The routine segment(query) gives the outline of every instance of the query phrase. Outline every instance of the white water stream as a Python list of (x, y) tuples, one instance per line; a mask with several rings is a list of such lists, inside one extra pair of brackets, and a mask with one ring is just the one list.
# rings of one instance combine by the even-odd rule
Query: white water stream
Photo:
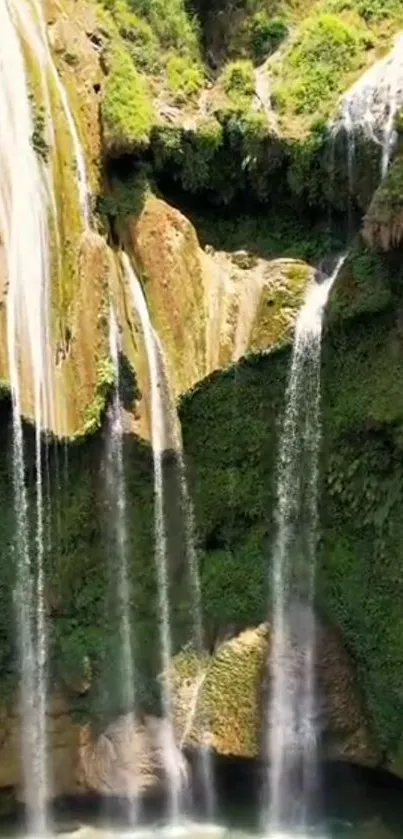
[(394, 126), (395, 118), (399, 109), (403, 107), (403, 33), (396, 40), (394, 47), (388, 54), (373, 65), (369, 69), (342, 98), (339, 118), (335, 124), (335, 134), (343, 127), (347, 135), (350, 188), (351, 192), (355, 154), (355, 133), (360, 130), (381, 148), (381, 178), (387, 173), (396, 143), (397, 135)]
[[(7, 342), (13, 414), (13, 467), (16, 520), (16, 541), (15, 548), (17, 579), (16, 594), (20, 647), (22, 738), (24, 782), (30, 832), (43, 836), (47, 831), (46, 801), (49, 793), (46, 760), (46, 639), (44, 593), (44, 515), (42, 473), (41, 433), (46, 426), (49, 410), (47, 341), (49, 270), (48, 213), (48, 198), (45, 173), (31, 145), (33, 126), (28, 84), (21, 45), (17, 32), (14, 1), (6, 0), (0, 4), (0, 182), (0, 227), (4, 248), (8, 284), (7, 303)], [(22, 381), (27, 389), (32, 382), (32, 396), (35, 424), (35, 447), (36, 493), (35, 516), (30, 517), (30, 506), (25, 484), (25, 469), (21, 405)], [(35, 540), (30, 539), (30, 525), (35, 517)]]
[[(141, 320), (148, 361), (150, 378), (152, 439), (154, 463), (155, 525), (156, 559), (159, 585), (162, 659), (163, 671), (169, 675), (172, 658), (172, 648), (170, 626), (168, 564), (164, 501), (164, 482), (162, 458), (163, 452), (170, 446), (174, 447), (180, 487), (180, 499), (184, 528), (186, 561), (189, 576), (193, 627), (193, 646), (202, 661), (203, 655), (203, 635), (200, 582), (198, 570), (198, 560), (195, 545), (195, 532), (193, 508), (188, 489), (179, 422), (170, 386), (166, 362), (160, 340), (151, 324), (146, 302), (141, 286), (134, 274), (127, 256), (123, 255), (124, 268), (132, 290), (134, 304)], [(175, 745), (172, 721), (172, 701), (169, 677), (164, 679), (163, 694), (164, 714), (169, 723), (167, 727), (169, 738), (165, 745), (165, 761), (170, 787), (170, 819), (174, 822), (183, 817), (177, 750)], [(204, 803), (204, 814), (211, 822), (215, 811), (213, 773), (210, 752), (203, 742), (200, 747), (200, 766)], [(196, 715), (199, 697), (205, 676), (204, 667), (196, 681), (197, 686), (184, 730), (189, 731)]]
[[(199, 701), (207, 672), (206, 667), (202, 665), (204, 652), (201, 588), (197, 554), (193, 503), (189, 492), (183, 450), (183, 445), (180, 424), (174, 400), (172, 396), (172, 388), (168, 385), (168, 418), (170, 422), (171, 437), (174, 445), (179, 478), (182, 514), (184, 526), (186, 563), (189, 576), (193, 630), (193, 645), (201, 663), (199, 673), (195, 681), (193, 700), (190, 706), (185, 727), (186, 734), (181, 735), (184, 743), (191, 730), (197, 714)], [(204, 740), (204, 736), (208, 731), (208, 721), (205, 721), (205, 728), (202, 741), (199, 747), (199, 761), (202, 785), (204, 814), (210, 824), (212, 823), (215, 815), (214, 775), (211, 755), (208, 747)], [(165, 381), (169, 383), (166, 360), (158, 336), (156, 336)]]
[[(119, 617), (119, 629), (120, 639), (119, 684), (117, 688), (125, 712), (135, 710), (136, 702), (134, 665), (131, 635), (130, 598), (130, 582), (128, 566), (127, 518), (126, 488), (124, 470), (123, 447), (123, 410), (119, 393), (120, 379), (119, 355), (120, 349), (118, 327), (113, 309), (111, 307), (109, 337), (110, 355), (113, 363), (115, 374), (114, 396), (108, 414), (107, 457), (107, 494), (113, 513), (113, 529), (112, 540), (113, 550), (109, 559), (111, 566), (111, 579), (116, 579), (116, 594)], [(129, 801), (128, 815), (130, 825), (135, 826), (138, 819), (138, 800), (131, 795), (129, 788), (127, 794)]]
[[(49, 215), (58, 216), (51, 167), (40, 160), (32, 145), (34, 126), (29, 84), (20, 37), (24, 38), (35, 57), (41, 75), (49, 143), (55, 142), (47, 75), (50, 71), (63, 106), (77, 164), (78, 186), (84, 224), (89, 225), (89, 200), (84, 157), (64, 87), (57, 73), (48, 45), (41, 3), (35, 0), (30, 4), (22, 0), (3, 0), (0, 4), (0, 203), (0, 233), (4, 246), (7, 277), (7, 343), (13, 414), (13, 467), (16, 521), (16, 595), (20, 648), (22, 740), (24, 795), (27, 805), (29, 831), (38, 837), (48, 833), (47, 801), (50, 795), (47, 761), (46, 705), (47, 657), (44, 578), (44, 556), (51, 536), (45, 532), (47, 521), (43, 482), (42, 434), (54, 423), (49, 303), (51, 282), (50, 269)], [(23, 388), (25, 394), (31, 394), (35, 427), (35, 502), (32, 506), (25, 484), (25, 464), (23, 431), (21, 417)]]
[(90, 195), (84, 152), (79, 136), (75, 121), (69, 102), (66, 90), (61, 80), (55, 65), (48, 43), (46, 26), (43, 14), (41, 0), (33, 0), (34, 7), (37, 13), (41, 28), (43, 41), (46, 51), (47, 61), (65, 113), (67, 124), (72, 142), (74, 156), (76, 162), (79, 198), (82, 215), (85, 227), (89, 229), (91, 222)]
[[(165, 419), (164, 391), (165, 385), (156, 335), (152, 326), (144, 293), (127, 255), (122, 253), (123, 268), (131, 291), (133, 304), (141, 323), (147, 357), (150, 383), (151, 405), (150, 416), (154, 471), (154, 506), (155, 560), (157, 576), (162, 669), (163, 673), (170, 673), (172, 658), (172, 644), (170, 622), (169, 589), (167, 546), (167, 536), (165, 522), (163, 475), (163, 454), (167, 446), (167, 437)], [(162, 746), (169, 790), (169, 821), (175, 824), (179, 820), (181, 808), (181, 766), (175, 741), (172, 719), (172, 696), (168, 678), (163, 678), (162, 683), (162, 697), (163, 713), (167, 724), (163, 726), (164, 738)]]
[(305, 830), (310, 795), (314, 791), (316, 768), (315, 628), (313, 606), (315, 579), (315, 557), (318, 532), (317, 509), (318, 459), (320, 440), (320, 364), (323, 315), (328, 295), (344, 261), (342, 256), (330, 278), (310, 285), (296, 324), (291, 366), (285, 400), (285, 412), (278, 456), (276, 527), (272, 569), (272, 612), (271, 693), (268, 717), (268, 753), (269, 760), (268, 803), (264, 813), (264, 829), (271, 837), (289, 825), (300, 830)]

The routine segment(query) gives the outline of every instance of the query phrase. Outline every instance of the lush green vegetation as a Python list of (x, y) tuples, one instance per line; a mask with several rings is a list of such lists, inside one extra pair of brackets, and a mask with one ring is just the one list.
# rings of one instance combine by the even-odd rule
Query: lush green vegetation
[[(403, 571), (400, 563), (402, 484), (403, 408), (403, 374), (394, 311), (402, 297), (401, 253), (382, 257), (357, 242), (331, 301), (330, 320), (324, 343), (323, 387), (323, 480), (320, 495), (322, 529), (318, 565), (318, 611), (339, 627), (356, 662), (367, 705), (382, 747), (393, 754), (401, 743), (402, 698), (400, 688), (403, 659), (403, 628), (400, 604), (403, 593)], [(184, 399), (181, 413), (192, 478), (199, 530), (204, 544), (203, 573), (208, 621), (215, 626), (259, 621), (265, 613), (267, 601), (267, 565), (272, 537), (275, 496), (274, 459), (290, 354), (283, 350), (262, 358), (251, 358), (227, 372), (212, 376)]]
[(318, 115), (328, 117), (332, 115), (339, 96), (370, 63), (376, 60), (376, 48), (390, 44), (392, 35), (403, 23), (403, 11), (401, 5), (393, 0), (384, 4), (371, 0), (353, 3), (348, 0), (331, 0), (330, 3), (319, 2), (312, 6), (291, 35), (289, 43), (278, 62), (274, 62), (272, 68), (274, 77), (273, 94), (276, 108), (281, 112), (284, 130), (294, 135), (308, 131), (313, 118), (317, 119)]
[(153, 120), (153, 108), (151, 96), (145, 81), (134, 66), (128, 53), (124, 48), (114, 44), (109, 52), (110, 65), (103, 102), (103, 114), (107, 136), (107, 141), (111, 147), (116, 146), (121, 150), (128, 146), (135, 146), (143, 144), (148, 140)]
[(169, 88), (173, 95), (176, 104), (183, 104), (195, 98), (203, 86), (204, 80), (203, 72), (198, 64), (194, 63), (189, 63), (188, 59), (180, 55), (170, 55), (167, 61), (166, 69)]
[[(263, 0), (244, 0), (235, 4), (226, 0), (212, 3), (194, 2), (194, 14), (184, 0), (176, 0), (166, 11), (161, 0), (98, 0), (100, 21), (109, 38), (106, 51), (108, 73), (102, 107), (108, 143), (113, 155), (130, 150), (143, 160), (146, 156), (163, 191), (173, 182), (185, 192), (200, 195), (214, 203), (229, 204), (240, 199), (271, 203), (273, 195), (294, 204), (343, 208), (348, 198), (347, 157), (342, 138), (330, 138), (327, 120), (334, 114), (339, 96), (391, 42), (403, 19), (402, 4), (389, 0), (385, 16), (376, 0), (363, 0), (353, 8), (350, 0), (313, 1), (279, 0), (273, 4)], [(353, 186), (353, 201), (366, 209), (374, 188), (373, 174), (378, 165), (379, 148), (359, 137), (357, 141), (356, 181)], [(281, 47), (263, 72), (269, 73), (268, 85), (280, 133), (255, 95), (255, 65)], [(218, 29), (233, 23), (228, 43), (219, 45)], [(204, 56), (202, 49), (202, 30), (204, 34)]]
[(108, 56), (108, 73), (105, 94), (102, 107), (104, 119), (109, 136), (110, 145), (123, 149), (143, 143), (149, 139), (150, 130), (156, 119), (152, 98), (160, 94), (165, 102), (182, 105), (196, 97), (204, 82), (204, 75), (199, 53), (197, 24), (186, 12), (183, 0), (176, 0), (167, 7), (161, 0), (142, 2), (134, 0), (99, 0), (99, 18), (109, 37)]
[(223, 84), (225, 91), (231, 99), (240, 104), (248, 105), (255, 92), (255, 82), (252, 62), (239, 60), (227, 65), (223, 74)]
[(282, 112), (316, 114), (323, 111), (323, 104), (329, 101), (329, 96), (342, 90), (345, 86), (345, 76), (349, 71), (358, 69), (362, 62), (362, 52), (373, 45), (373, 39), (362, 27), (345, 22), (335, 15), (321, 14), (313, 16), (303, 23), (291, 45), (282, 66), (282, 74), (281, 81), (277, 81), (274, 90), (276, 106)]
[(280, 216), (277, 211), (245, 215), (214, 215), (190, 210), (189, 215), (196, 228), (202, 244), (212, 246), (217, 250), (225, 250), (229, 251), (246, 250), (266, 259), (285, 257), (302, 259), (310, 263), (317, 263), (330, 253), (343, 250), (345, 238), (343, 231), (337, 231), (336, 226), (331, 230), (326, 218), (316, 225), (312, 223), (305, 225), (302, 219), (297, 222), (294, 214), (285, 212)]
[(370, 243), (384, 249), (388, 249), (391, 245), (395, 246), (402, 242), (403, 238), (403, 156), (399, 154), (391, 166), (386, 176), (381, 183), (375, 193), (365, 218), (365, 234)]
[[(108, 493), (106, 440), (101, 432), (66, 447), (62, 444), (47, 449), (48, 479), (45, 492), (45, 508), (51, 536), (45, 551), (47, 598), (47, 627), (51, 661), (50, 682), (55, 679), (67, 690), (73, 709), (90, 716), (115, 714), (125, 710), (118, 686), (122, 683), (119, 671), (120, 616), (116, 591), (116, 563), (118, 556), (115, 531), (115, 510)], [(159, 646), (159, 629), (154, 561), (152, 455), (149, 446), (129, 435), (124, 442), (125, 477), (130, 513), (127, 518), (132, 636), (136, 662), (136, 692), (142, 706), (150, 711), (158, 708), (159, 691), (155, 676), (161, 669)], [(0, 414), (0, 500), (2, 512), (0, 527), (0, 550), (10, 558), (0, 571), (0, 635), (1, 695), (15, 688), (18, 664), (14, 618), (13, 590), (16, 582), (16, 553), (12, 482), (12, 451), (8, 401), (3, 400)], [(178, 508), (178, 478), (175, 464), (167, 457), (166, 476), (168, 491), (168, 538), (175, 650), (192, 637), (189, 584), (184, 568), (184, 535)], [(35, 446), (32, 429), (25, 428), (26, 472), (29, 508), (32, 513), (32, 533), (35, 529)], [(128, 404), (133, 398), (133, 373), (128, 374), (126, 362), (123, 398)], [(80, 684), (88, 680), (91, 684), (81, 697)], [(102, 369), (104, 380), (110, 382), (110, 373), (106, 366)]]

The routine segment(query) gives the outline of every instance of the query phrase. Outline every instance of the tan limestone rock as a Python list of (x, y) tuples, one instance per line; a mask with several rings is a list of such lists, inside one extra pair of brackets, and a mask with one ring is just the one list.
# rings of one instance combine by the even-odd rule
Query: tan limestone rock
[(208, 374), (229, 364), (248, 352), (265, 351), (290, 340), (294, 323), (306, 286), (314, 277), (314, 270), (303, 261), (290, 259), (264, 260), (247, 251), (229, 253), (201, 248), (193, 225), (183, 214), (162, 200), (148, 193), (139, 215), (128, 222), (125, 236), (145, 292), (155, 326), (159, 334), (166, 353), (175, 396), (185, 392)]
[[(82, 790), (94, 792), (104, 796), (129, 797), (152, 792), (161, 787), (164, 781), (163, 741), (166, 736), (164, 729), (165, 724), (162, 720), (152, 717), (146, 717), (141, 723), (130, 713), (120, 717), (112, 723), (95, 739), (91, 738), (81, 746), (79, 753), (78, 781)], [(187, 775), (186, 762), (178, 749), (177, 754), (177, 766), (178, 778), (185, 784)]]
[(70, 106), (78, 126), (81, 141), (84, 148), (89, 169), (91, 184), (94, 190), (98, 185), (102, 157), (101, 128), (99, 113), (99, 98), (102, 93), (103, 75), (101, 60), (103, 37), (96, 16), (96, 6), (87, 0), (46, 0), (45, 9), (51, 47), (59, 71), (68, 94)]

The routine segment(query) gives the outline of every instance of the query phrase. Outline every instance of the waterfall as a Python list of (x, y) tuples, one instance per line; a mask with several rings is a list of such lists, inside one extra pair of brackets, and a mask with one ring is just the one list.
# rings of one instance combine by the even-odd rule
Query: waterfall
[[(126, 488), (125, 484), (123, 450), (123, 410), (120, 397), (119, 336), (118, 328), (114, 312), (111, 307), (109, 337), (110, 353), (115, 373), (115, 387), (113, 400), (108, 412), (107, 455), (107, 465), (106, 472), (108, 500), (111, 506), (113, 516), (112, 553), (109, 558), (111, 566), (111, 578), (116, 580), (116, 594), (119, 616), (120, 653), (119, 674), (120, 697), (125, 711), (134, 710), (136, 705), (134, 664), (131, 637), (130, 600), (130, 583), (128, 565), (127, 522)], [(130, 802), (128, 815), (132, 827), (137, 823), (138, 809), (137, 794), (133, 795), (131, 787), (126, 793)]]
[(268, 783), (269, 805), (264, 814), (265, 824), (270, 836), (290, 824), (304, 829), (307, 820), (309, 800), (315, 789), (316, 762), (315, 625), (313, 606), (315, 579), (315, 558), (318, 529), (317, 495), (318, 487), (318, 459), (320, 440), (320, 364), (323, 315), (328, 295), (344, 261), (341, 256), (331, 277), (320, 283), (311, 283), (297, 320), (290, 371), (285, 399), (286, 403), (277, 464), (277, 505), (275, 521), (276, 527), (272, 565), (272, 615), (271, 688), (268, 739), (269, 772)]
[[(183, 450), (181, 430), (175, 405), (171, 395), (172, 389), (168, 386), (169, 413), (178, 470), (180, 487), (181, 505), (184, 522), (186, 563), (189, 576), (193, 625), (193, 644), (200, 662), (200, 670), (196, 680), (194, 696), (194, 701), (189, 709), (188, 718), (185, 725), (185, 730), (189, 733), (196, 717), (198, 702), (207, 672), (203, 664), (204, 647), (203, 636), (202, 606), (201, 589), (196, 547), (193, 503), (189, 493)], [(211, 823), (215, 814), (214, 775), (210, 751), (203, 739), (200, 745), (199, 760), (201, 773), (204, 814)], [(165, 380), (168, 380), (167, 366), (165, 360), (163, 350), (157, 335), (156, 337), (162, 362)], [(184, 734), (181, 739), (186, 739)]]
[[(195, 545), (195, 531), (193, 507), (188, 488), (180, 427), (168, 375), (167, 365), (160, 339), (151, 324), (146, 302), (141, 286), (134, 273), (127, 256), (123, 253), (122, 258), (125, 272), (130, 284), (135, 308), (139, 315), (143, 331), (149, 368), (151, 396), (151, 417), (154, 466), (155, 530), (156, 560), (158, 577), (161, 636), (162, 664), (164, 673), (169, 674), (172, 660), (172, 650), (169, 607), (167, 541), (164, 504), (164, 480), (162, 458), (164, 450), (170, 446), (174, 448), (179, 480), (180, 502), (183, 518), (187, 569), (189, 575), (194, 647), (201, 662), (194, 698), (185, 726), (189, 731), (196, 715), (198, 701), (206, 673), (203, 663), (203, 636), (201, 594), (197, 555)], [(169, 723), (167, 727), (168, 739), (165, 744), (165, 762), (170, 788), (170, 821), (176, 821), (181, 814), (181, 793), (177, 754), (172, 723), (172, 701), (168, 677), (163, 680), (163, 706), (164, 714)], [(207, 745), (202, 741), (199, 754), (205, 816), (211, 821), (215, 812), (213, 771), (211, 757)]]
[(43, 14), (42, 4), (41, 0), (32, 0), (40, 26), (47, 64), (49, 68), (65, 114), (67, 125), (71, 139), (73, 148), (73, 152), (76, 163), (79, 199), (83, 221), (86, 228), (90, 227), (91, 219), (90, 196), (84, 152), (80, 140), (74, 117), (70, 105), (66, 90), (56, 68), (48, 43), (46, 25)]
[(397, 133), (394, 125), (396, 116), (403, 103), (403, 35), (400, 35), (391, 51), (386, 56), (375, 63), (353, 86), (342, 98), (340, 116), (334, 127), (335, 134), (343, 127), (347, 135), (350, 190), (352, 192), (352, 176), (355, 154), (355, 132), (359, 130), (381, 148), (381, 177), (386, 176), (397, 139)]
[[(132, 268), (127, 255), (122, 253), (123, 268), (129, 284), (134, 306), (141, 323), (149, 370), (151, 401), (151, 436), (154, 470), (154, 514), (155, 558), (158, 586), (158, 592), (162, 669), (164, 674), (169, 674), (172, 663), (172, 644), (170, 624), (169, 590), (167, 544), (167, 536), (165, 522), (163, 477), (163, 454), (167, 446), (167, 432), (165, 418), (164, 392), (165, 385), (157, 338), (151, 323), (146, 301), (142, 288)], [(181, 785), (180, 766), (174, 734), (172, 718), (172, 699), (169, 678), (163, 678), (162, 683), (162, 705), (166, 724), (163, 728), (163, 754), (169, 789), (169, 815), (171, 823), (177, 823), (180, 813)]]
[[(0, 226), (4, 247), (8, 283), (7, 306), (7, 342), (13, 416), (13, 470), (16, 522), (15, 550), (17, 578), (16, 589), (21, 675), (21, 720), (24, 781), (30, 831), (36, 835), (44, 835), (47, 831), (46, 803), (48, 795), (46, 756), (46, 640), (44, 594), (44, 527), (41, 434), (47, 423), (49, 397), (47, 375), (49, 368), (47, 336), (49, 275), (48, 204), (45, 173), (31, 145), (33, 122), (30, 106), (29, 89), (21, 46), (13, 18), (14, 4), (7, 1), (0, 4), (0, 110), (2, 117), (0, 124)], [(35, 445), (36, 495), (35, 516), (30, 517), (30, 505), (25, 483), (25, 467), (23, 433), (21, 417), (21, 387), (28, 388), (28, 381), (32, 383), (35, 429)], [(30, 545), (30, 518), (35, 518), (35, 541)]]

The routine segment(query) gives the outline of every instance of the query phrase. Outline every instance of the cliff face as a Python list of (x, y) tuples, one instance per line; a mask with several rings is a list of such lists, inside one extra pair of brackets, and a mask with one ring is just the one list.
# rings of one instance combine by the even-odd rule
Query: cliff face
[[(395, 158), (380, 184), (380, 140), (358, 124), (349, 138), (337, 99), (390, 44), (403, 21), (399, 2), (380, 18), (370, 0), (354, 9), (336, 1), (329, 15), (323, 3), (283, 3), (274, 17), (267, 2), (221, 10), (233, 29), (211, 29), (216, 3), (202, 4), (199, 27), (179, 1), (168, 8), (152, 1), (147, 12), (136, 12), (124, 1), (48, 0), (45, 14), (53, 57), (65, 85), (85, 159), (89, 188), (89, 224), (85, 225), (78, 187), (77, 160), (62, 99), (48, 67), (56, 145), (48, 151), (57, 208), (51, 223), (51, 340), (54, 448), (45, 449), (49, 472), (46, 500), (51, 538), (46, 555), (46, 606), (52, 681), (62, 693), (61, 706), (50, 719), (57, 749), (64, 747), (57, 790), (102, 790), (100, 775), (113, 773), (105, 738), (71, 722), (71, 713), (78, 710), (87, 722), (120, 717), (112, 733), (125, 759), (137, 759), (138, 743), (145, 741), (144, 784), (153, 786), (155, 721), (135, 722), (115, 698), (120, 633), (110, 594), (114, 557), (108, 534), (112, 513), (106, 485), (107, 406), (113, 379), (108, 338), (111, 305), (120, 329), (125, 432), (124, 457), (127, 487), (129, 576), (132, 584), (132, 638), (140, 679), (141, 711), (158, 713), (158, 629), (153, 524), (153, 489), (149, 378), (142, 335), (120, 259), (123, 246), (138, 274), (166, 354), (173, 392), (178, 401), (196, 518), (207, 641), (250, 628), (214, 652), (202, 692), (213, 723), (213, 746), (219, 753), (258, 754), (262, 662), (267, 654), (268, 569), (275, 500), (274, 468), (295, 317), (308, 283), (327, 267), (326, 258), (343, 249), (349, 227), (349, 253), (331, 297), (323, 347), (323, 438), (317, 611), (330, 627), (323, 653), (329, 741), (327, 755), (374, 764), (382, 755), (400, 772), (403, 656), (401, 547), (403, 392), (401, 121), (396, 110)], [(12, 616), (13, 563), (0, 563), (0, 663), (4, 702), (4, 763), (10, 767), (0, 786), (18, 786), (16, 705), (17, 655)], [(8, 277), (0, 238), (0, 555), (11, 557), (14, 531), (8, 361), (6, 333)], [(172, 452), (163, 453), (171, 489), (168, 506), (173, 636), (179, 676), (190, 664), (181, 650), (190, 635), (189, 593), (184, 578), (183, 535), (176, 495), (178, 476)], [(25, 425), (27, 496), (35, 498), (35, 471), (32, 426)], [(27, 48), (35, 109), (44, 105), (35, 58)], [(32, 380), (23, 374), (23, 418), (33, 421)], [(245, 639), (254, 649), (244, 680), (242, 652)], [(244, 694), (233, 702), (226, 689), (234, 680)], [(178, 731), (181, 720), (185, 684), (178, 687)], [(354, 179), (347, 143), (354, 140)]]

